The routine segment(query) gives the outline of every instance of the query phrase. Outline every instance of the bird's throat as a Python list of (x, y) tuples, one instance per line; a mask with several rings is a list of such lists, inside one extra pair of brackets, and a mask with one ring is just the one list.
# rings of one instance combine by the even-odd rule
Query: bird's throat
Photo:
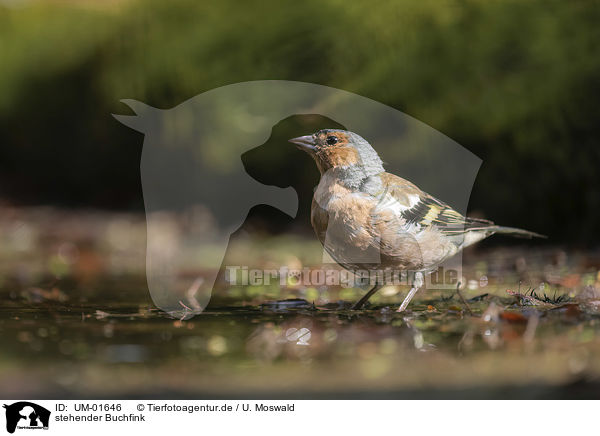
[(340, 166), (331, 168), (327, 173), (331, 180), (353, 191), (358, 191), (374, 176), (383, 172), (384, 172), (383, 168), (370, 168), (363, 165), (350, 165), (348, 166)]

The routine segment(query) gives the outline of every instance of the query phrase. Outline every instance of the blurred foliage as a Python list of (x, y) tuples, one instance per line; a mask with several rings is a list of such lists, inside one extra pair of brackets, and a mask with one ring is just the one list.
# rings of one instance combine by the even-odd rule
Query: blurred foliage
[[(600, 182), (596, 174), (600, 161), (600, 105), (600, 3), (592, 1), (561, 2), (555, 1), (489, 2), (482, 0), (444, 1), (382, 1), (349, 4), (340, 0), (308, 1), (292, 6), (272, 0), (240, 3), (229, 0), (213, 3), (184, 0), (165, 2), (151, 0), (99, 2), (0, 2), (0, 196), (14, 203), (44, 203), (125, 208), (142, 208), (139, 177), (140, 135), (121, 126), (109, 114), (128, 112), (118, 101), (130, 97), (166, 109), (211, 88), (247, 80), (282, 79), (319, 83), (363, 95), (402, 110), (451, 137), (485, 160), (474, 188), (471, 205), (478, 213), (508, 225), (518, 225), (551, 235), (551, 241), (594, 243), (600, 234), (596, 224), (600, 218)], [(304, 181), (309, 161), (303, 166), (291, 167), (292, 177)]]

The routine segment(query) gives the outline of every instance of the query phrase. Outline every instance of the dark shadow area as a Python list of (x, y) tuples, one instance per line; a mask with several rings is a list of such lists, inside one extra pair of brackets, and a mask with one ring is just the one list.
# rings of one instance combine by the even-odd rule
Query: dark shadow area
[[(287, 141), (291, 138), (312, 133), (325, 128), (345, 128), (326, 117), (318, 115), (296, 115), (283, 120), (273, 127), (272, 134), (264, 144), (245, 153), (240, 157), (248, 174), (261, 183), (284, 188), (291, 186), (298, 193), (298, 212), (296, 217), (292, 218), (276, 208), (266, 205), (259, 205), (252, 207), (242, 225), (230, 236), (229, 243), (216, 280), (213, 292), (218, 292), (219, 288), (227, 286), (225, 279), (225, 267), (231, 264), (231, 248), (237, 241), (251, 237), (262, 237), (266, 235), (291, 234), (298, 234), (308, 238), (315, 238), (310, 222), (310, 214), (313, 191), (319, 181), (319, 174), (312, 158)], [(245, 266), (259, 268), (263, 267), (260, 259), (249, 259)], [(298, 255), (291, 251), (290, 255)]]
[[(219, 391), (205, 392), (185, 392), (165, 390), (140, 394), (133, 391), (119, 397), (126, 400), (160, 399), (182, 400), (186, 399), (201, 400), (217, 400), (221, 399), (242, 400), (339, 400), (596, 400), (600, 399), (600, 382), (593, 380), (579, 379), (568, 383), (555, 385), (530, 384), (526, 385), (508, 385), (492, 387), (477, 387), (461, 389), (426, 389), (375, 391), (355, 391), (323, 392), (301, 391), (282, 393), (278, 391), (224, 393)], [(51, 392), (38, 394), (39, 399), (53, 399), (58, 394), (60, 398), (69, 400), (84, 399), (90, 399), (65, 390), (56, 389)], [(98, 400), (106, 398), (100, 396), (91, 398)]]
[(314, 189), (319, 181), (319, 173), (312, 159), (287, 140), (295, 137), (310, 134), (325, 128), (336, 128), (343, 129), (344, 127), (326, 117), (318, 115), (298, 115), (287, 118), (274, 126), (270, 138), (262, 145), (242, 155), (241, 159), (248, 174), (261, 183), (268, 185), (273, 185), (283, 188), (290, 186), (294, 188), (298, 194), (298, 213), (295, 219), (283, 219), (271, 209), (260, 205), (252, 208), (239, 231), (247, 231), (252, 228), (276, 233), (292, 229), (304, 229), (310, 226), (310, 209)]

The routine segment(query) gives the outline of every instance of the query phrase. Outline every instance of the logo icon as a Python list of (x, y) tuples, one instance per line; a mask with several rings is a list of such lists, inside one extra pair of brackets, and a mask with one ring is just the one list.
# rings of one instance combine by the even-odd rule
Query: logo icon
[(7, 405), (2, 405), (6, 410), (6, 428), (9, 433), (14, 433), (16, 429), (48, 429), (50, 416), (51, 412), (43, 407), (31, 402), (22, 401)]

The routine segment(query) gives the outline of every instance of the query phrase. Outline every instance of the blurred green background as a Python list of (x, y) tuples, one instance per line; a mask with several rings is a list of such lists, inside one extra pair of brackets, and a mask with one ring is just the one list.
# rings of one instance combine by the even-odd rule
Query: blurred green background
[[(381, 1), (352, 4), (340, 0), (308, 1), (291, 5), (272, 0), (250, 2), (146, 1), (29, 1), (0, 0), (0, 201), (18, 206), (37, 204), (131, 210), (144, 210), (138, 169), (143, 137), (115, 121), (110, 113), (130, 113), (118, 100), (130, 98), (167, 109), (211, 88), (242, 81), (272, 79), (305, 81), (336, 87), (380, 101), (414, 117), (444, 133), (484, 160), (471, 197), (471, 211), (505, 224), (524, 227), (549, 235), (553, 243), (595, 246), (600, 235), (600, 179), (597, 174), (600, 163), (600, 3), (596, 1), (559, 2), (554, 1), (490, 2), (482, 0), (448, 1)], [(304, 165), (285, 166), (298, 184), (315, 185), (313, 165), (307, 158)], [(286, 163), (273, 156), (264, 161), (266, 167), (279, 168)]]

